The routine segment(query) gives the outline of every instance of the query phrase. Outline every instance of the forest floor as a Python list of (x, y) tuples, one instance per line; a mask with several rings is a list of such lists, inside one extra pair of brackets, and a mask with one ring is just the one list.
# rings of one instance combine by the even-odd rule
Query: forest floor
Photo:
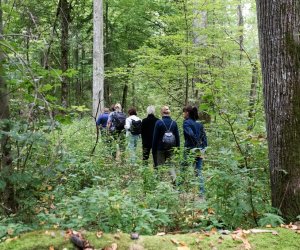
[[(152, 250), (176, 250), (209, 249), (213, 250), (220, 249), (257, 249), (300, 250), (300, 235), (298, 231), (282, 228), (267, 229), (241, 230), (233, 232), (225, 231), (221, 232), (228, 234), (223, 234), (219, 231), (215, 230), (208, 232), (202, 232), (183, 234), (167, 234), (161, 233), (154, 236), (141, 236), (136, 240), (132, 240), (129, 235), (124, 233), (108, 234), (100, 232), (83, 232), (79, 233), (80, 237), (83, 236), (84, 240), (88, 240), (92, 248), (81, 248), (85, 249), (124, 250), (143, 250), (147, 249)], [(70, 242), (70, 230), (68, 232), (57, 230), (42, 230), (23, 234), (14, 238), (8, 239), (0, 245), (0, 250), (55, 250), (69, 250), (77, 248)], [(75, 230), (71, 232), (76, 234)]]

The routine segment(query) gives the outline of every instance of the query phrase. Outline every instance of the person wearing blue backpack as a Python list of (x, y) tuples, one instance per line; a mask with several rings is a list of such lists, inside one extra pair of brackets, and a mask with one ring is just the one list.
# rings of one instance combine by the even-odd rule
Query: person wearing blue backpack
[(113, 140), (116, 144), (112, 146), (112, 155), (117, 159), (115, 160), (120, 160), (121, 151), (124, 151), (125, 147), (125, 128), (126, 114), (123, 113), (121, 104), (117, 103), (114, 106), (114, 111), (109, 114), (107, 124), (107, 129)]
[(189, 156), (194, 158), (194, 164), (196, 175), (199, 179), (200, 183), (200, 190), (199, 197), (204, 199), (204, 180), (202, 172), (202, 165), (203, 155), (206, 149), (207, 145), (207, 139), (203, 124), (197, 121), (199, 117), (198, 114), (198, 108), (190, 106), (186, 106), (183, 110), (183, 115), (184, 119), (183, 126), (184, 138), (185, 142), (184, 144), (185, 150), (184, 157), (186, 162)]
[[(157, 170), (158, 165), (163, 165), (172, 157), (173, 148), (180, 146), (180, 143), (178, 127), (176, 121), (172, 120), (170, 116), (170, 110), (168, 106), (163, 106), (161, 110), (162, 119), (158, 120), (155, 125), (154, 129), (152, 145), (152, 151), (154, 156), (154, 165)], [(175, 184), (176, 175), (174, 167), (169, 170), (172, 178), (173, 184)]]

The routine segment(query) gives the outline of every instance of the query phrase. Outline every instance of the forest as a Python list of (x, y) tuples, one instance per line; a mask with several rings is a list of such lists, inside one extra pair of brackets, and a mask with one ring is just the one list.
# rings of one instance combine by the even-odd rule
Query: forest
[[(300, 6), (297, 0), (213, 0), (60, 0), (53, 1), (21, 0), (0, 0), (0, 249), (74, 249), (71, 243), (62, 240), (67, 237), (79, 249), (266, 249), (266, 244), (273, 244), (272, 237), (281, 241), (273, 249), (298, 249), (300, 242), (300, 58)], [(157, 164), (156, 154), (150, 153), (149, 161), (143, 160), (144, 144), (140, 135), (134, 137), (128, 128), (122, 144), (112, 132), (99, 126), (97, 119), (106, 110), (119, 105), (128, 118), (132, 114), (142, 119), (149, 117), (149, 106), (158, 120), (154, 129), (167, 113), (177, 125), (180, 143), (174, 147), (167, 163)], [(187, 154), (186, 115), (189, 106), (198, 108), (199, 124), (203, 125), (207, 140), (201, 163), (205, 192), (199, 198), (199, 176), (195, 172), (195, 157)], [(248, 242), (251, 233), (262, 237), (259, 243)], [(262, 236), (254, 230), (267, 230), (272, 236)], [(136, 247), (127, 244), (143, 236)], [(221, 238), (228, 236), (226, 232), (238, 232), (229, 239)], [(136, 140), (135, 152), (131, 148), (133, 136)], [(28, 231), (31, 238), (19, 237)], [(210, 237), (216, 237), (215, 243), (209, 242)], [(40, 237), (40, 243), (30, 245)], [(176, 173), (176, 182), (173, 176), (170, 169)], [(108, 117), (108, 128), (113, 124)], [(198, 233), (196, 242), (192, 233)], [(129, 235), (123, 243), (123, 234)], [(179, 234), (178, 242), (174, 237)]]

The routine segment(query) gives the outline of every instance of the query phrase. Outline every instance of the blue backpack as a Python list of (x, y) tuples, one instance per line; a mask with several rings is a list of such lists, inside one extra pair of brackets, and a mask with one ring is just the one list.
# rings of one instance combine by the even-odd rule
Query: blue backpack
[(169, 130), (162, 119), (162, 121), (163, 123), (166, 129), (166, 130), (163, 136), (162, 141), (164, 150), (169, 150), (174, 147), (176, 146), (176, 140), (175, 136), (171, 130), (170, 131), (173, 121), (171, 123), (169, 128)]

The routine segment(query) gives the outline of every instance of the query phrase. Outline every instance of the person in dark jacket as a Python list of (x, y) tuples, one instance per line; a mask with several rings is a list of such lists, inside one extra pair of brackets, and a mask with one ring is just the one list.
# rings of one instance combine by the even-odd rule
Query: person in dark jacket
[[(159, 119), (154, 115), (155, 111), (155, 107), (153, 106), (148, 106), (147, 108), (147, 112), (148, 116), (142, 120), (142, 125), (141, 132), (142, 142), (143, 156), (143, 160), (146, 165), (148, 164), (148, 161), (151, 149), (152, 149), (152, 145), (154, 129), (156, 122)], [(152, 151), (153, 158), (154, 160), (154, 156)]]
[(104, 108), (104, 112), (99, 116), (96, 122), (96, 124), (101, 130), (106, 128), (109, 114), (109, 110), (108, 108)]
[[(172, 154), (172, 149), (170, 150), (165, 150), (164, 147), (163, 139), (164, 135), (167, 130), (171, 131), (175, 137), (175, 147), (179, 147), (180, 145), (179, 133), (178, 128), (176, 121), (172, 120), (170, 116), (170, 110), (168, 106), (163, 106), (161, 110), (162, 119), (157, 121), (155, 125), (153, 137), (152, 148), (153, 154), (155, 155), (154, 164), (156, 169), (159, 165), (164, 165), (166, 161), (167, 160), (171, 158)], [(172, 179), (173, 183), (175, 183), (176, 176), (175, 169), (173, 168), (168, 172), (170, 172)]]
[(187, 159), (189, 155), (195, 158), (195, 166), (196, 174), (200, 180), (200, 196), (204, 196), (204, 180), (202, 172), (202, 161), (203, 155), (207, 146), (207, 139), (203, 124), (199, 122), (197, 122), (198, 118), (198, 110), (196, 107), (188, 106), (183, 109), (184, 122), (183, 123), (183, 128), (185, 143), (184, 145), (185, 149), (185, 154), (184, 158)]

